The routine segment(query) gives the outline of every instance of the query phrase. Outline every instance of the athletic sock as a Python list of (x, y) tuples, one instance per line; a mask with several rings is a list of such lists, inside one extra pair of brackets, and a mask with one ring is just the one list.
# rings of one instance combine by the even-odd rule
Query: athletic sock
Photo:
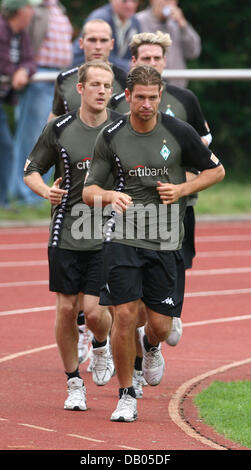
[(105, 346), (107, 342), (107, 340), (106, 340), (102, 342), (98, 342), (95, 337), (94, 337), (92, 341), (92, 344), (93, 348), (97, 348)]
[(142, 362), (143, 358), (138, 356), (136, 356), (134, 365), (134, 369), (138, 371), (141, 371), (142, 369)]
[(158, 345), (154, 345), (150, 344), (148, 340), (146, 335), (145, 334), (143, 338), (144, 346), (146, 351), (149, 352), (152, 347), (158, 347), (159, 344), (158, 342)]
[(83, 310), (79, 311), (77, 320), (77, 324), (80, 326), (84, 325), (85, 323), (85, 315), (83, 311), (81, 311)]
[(137, 398), (136, 397), (135, 391), (133, 385), (132, 387), (124, 388), (120, 388), (119, 391), (119, 398), (121, 398), (124, 392), (129, 395), (133, 397), (133, 398)]
[(79, 368), (78, 368), (73, 372), (69, 373), (65, 371), (66, 377), (67, 375), (67, 380), (68, 380), (75, 377), (80, 378)]

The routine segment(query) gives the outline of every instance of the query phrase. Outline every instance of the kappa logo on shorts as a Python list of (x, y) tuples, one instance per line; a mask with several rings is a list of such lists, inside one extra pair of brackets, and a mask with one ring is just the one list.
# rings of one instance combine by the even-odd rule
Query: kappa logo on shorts
[(173, 306), (174, 308), (174, 302), (172, 298), (173, 297), (167, 297), (166, 299), (161, 302), (161, 303)]

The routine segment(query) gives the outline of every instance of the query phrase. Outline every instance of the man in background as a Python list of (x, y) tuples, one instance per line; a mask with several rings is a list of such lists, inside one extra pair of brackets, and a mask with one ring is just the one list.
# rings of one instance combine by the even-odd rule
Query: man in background
[[(82, 35), (79, 39), (79, 44), (82, 55), (81, 64), (93, 60), (99, 60), (108, 62), (109, 56), (114, 46), (114, 40), (112, 37), (112, 31), (110, 26), (106, 21), (99, 19), (88, 21), (83, 27)], [(55, 117), (77, 108), (80, 104), (80, 96), (77, 91), (76, 86), (78, 79), (78, 72), (79, 66), (67, 69), (63, 71), (58, 75), (55, 86), (53, 105), (50, 117)], [(125, 87), (127, 74), (121, 69), (112, 63), (111, 65), (114, 74), (113, 89), (113, 93), (119, 93), (123, 92)]]
[[(140, 26), (138, 21), (135, 16), (139, 2), (138, 0), (110, 0), (107, 4), (95, 10), (87, 17), (86, 22), (95, 19), (103, 19), (111, 26), (112, 32), (112, 36), (114, 39), (114, 47), (110, 54), (110, 61), (127, 72), (129, 71), (130, 67), (131, 54), (129, 44), (133, 35), (140, 32)], [(75, 40), (73, 49), (74, 55), (73, 64), (75, 65), (82, 62), (82, 53), (79, 47), (78, 40)]]
[[(159, 30), (170, 35), (172, 43), (166, 56), (165, 69), (185, 69), (187, 60), (195, 59), (199, 57), (201, 50), (201, 40), (198, 34), (192, 26), (186, 19), (182, 10), (178, 4), (178, 0), (150, 0), (148, 8), (136, 14), (136, 17), (140, 24), (141, 32), (148, 32), (155, 33)], [(187, 85), (187, 80), (181, 79), (171, 79), (167, 81), (171, 84), (183, 87)]]

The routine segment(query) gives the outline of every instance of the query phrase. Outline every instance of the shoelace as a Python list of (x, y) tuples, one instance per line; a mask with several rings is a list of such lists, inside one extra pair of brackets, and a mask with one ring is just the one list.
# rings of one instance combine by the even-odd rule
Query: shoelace
[(99, 371), (102, 370), (106, 369), (108, 366), (108, 356), (107, 351), (103, 351), (105, 352), (99, 353), (97, 354), (93, 353), (93, 362), (92, 364), (95, 369)]
[(74, 384), (69, 387), (69, 392), (70, 398), (73, 398), (73, 394), (75, 399), (76, 398), (78, 398), (79, 400), (83, 400), (81, 399), (85, 398), (84, 388)]
[(118, 403), (117, 408), (119, 410), (121, 410), (125, 408), (128, 408), (128, 406), (134, 407), (134, 403), (131, 396), (124, 392)]
[[(144, 360), (145, 368), (151, 368), (158, 367), (160, 364), (160, 352), (158, 348), (156, 347), (152, 347), (149, 352), (148, 351), (146, 355), (145, 353)], [(152, 367), (149, 367), (150, 366)]]

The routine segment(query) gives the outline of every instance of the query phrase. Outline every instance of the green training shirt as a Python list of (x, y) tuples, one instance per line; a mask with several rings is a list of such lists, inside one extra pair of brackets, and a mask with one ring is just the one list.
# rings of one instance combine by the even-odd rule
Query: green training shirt
[[(212, 140), (211, 132), (202, 111), (198, 100), (195, 94), (190, 90), (168, 84), (165, 84), (163, 90), (159, 107), (159, 111), (187, 122), (194, 127), (200, 136), (206, 138), (209, 145)], [(129, 112), (129, 103), (126, 102), (125, 97), (125, 93), (113, 94), (110, 102), (109, 107), (122, 114)], [(195, 205), (198, 195), (194, 194), (188, 197), (187, 205)]]
[[(76, 109), (80, 106), (81, 97), (77, 91), (76, 86), (78, 82), (78, 72), (79, 66), (61, 72), (58, 76), (55, 85), (53, 104), (52, 108), (52, 112), (57, 116), (61, 115)], [(126, 83), (126, 73), (114, 65), (110, 64), (114, 73), (113, 90), (115, 94), (120, 93), (124, 90)]]
[(78, 110), (53, 119), (47, 124), (28, 158), (28, 165), (26, 165), (25, 176), (37, 171), (41, 175), (46, 173), (51, 167), (55, 165), (55, 179), (61, 176), (62, 178), (61, 188), (68, 190), (68, 194), (63, 196), (61, 204), (52, 208), (53, 215), (50, 227), (50, 231), (49, 246), (51, 246), (74, 250), (94, 250), (101, 249), (102, 245), (102, 233), (96, 233), (96, 239), (93, 238), (94, 230), (93, 211), (82, 202), (82, 192), (87, 171), (92, 158), (94, 143), (99, 132), (107, 125), (119, 116), (119, 114), (107, 109), (108, 117), (104, 123), (97, 127), (90, 127), (81, 121), (79, 114)]
[(150, 133), (137, 133), (130, 125), (130, 115), (124, 115), (116, 121), (102, 130), (98, 137), (94, 151), (94, 156), (87, 176), (86, 186), (97, 185), (103, 188), (111, 172), (116, 182), (116, 190), (124, 192), (132, 197), (134, 206), (130, 208), (121, 216), (112, 211), (109, 221), (106, 225), (106, 240), (154, 250), (168, 249), (166, 250), (181, 249), (183, 234), (183, 220), (186, 207), (186, 198), (181, 198), (176, 204), (168, 205), (162, 204), (156, 188), (158, 181), (176, 184), (185, 182), (185, 168), (191, 166), (199, 171), (216, 167), (220, 162), (212, 156), (212, 152), (202, 143), (200, 137), (190, 125), (180, 120), (159, 112), (157, 124)]
[[(167, 84), (166, 83), (163, 90), (161, 100), (159, 107), (159, 111), (187, 122), (196, 130), (201, 137), (211, 137), (210, 130), (203, 114), (198, 100), (194, 93), (190, 90)], [(125, 93), (116, 94), (114, 94), (111, 99), (110, 108), (113, 109), (122, 114), (129, 112), (130, 108), (125, 99)]]

